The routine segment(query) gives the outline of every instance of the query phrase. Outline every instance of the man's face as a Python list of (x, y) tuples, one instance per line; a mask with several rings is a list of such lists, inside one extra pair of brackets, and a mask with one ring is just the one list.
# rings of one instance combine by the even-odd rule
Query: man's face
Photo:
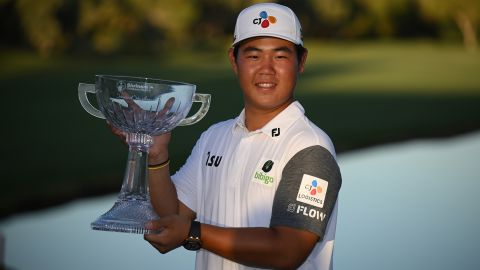
[(294, 44), (288, 41), (282, 39), (270, 37), (259, 37), (245, 40), (239, 46), (237, 58), (235, 59), (232, 48), (229, 52), (229, 57), (234, 72), (238, 79), (244, 95), (245, 108), (266, 111), (282, 110), (290, 104), (293, 100), (293, 94), (298, 74), (303, 72), (306, 56), (306, 52), (299, 64), (297, 57), (296, 49)]

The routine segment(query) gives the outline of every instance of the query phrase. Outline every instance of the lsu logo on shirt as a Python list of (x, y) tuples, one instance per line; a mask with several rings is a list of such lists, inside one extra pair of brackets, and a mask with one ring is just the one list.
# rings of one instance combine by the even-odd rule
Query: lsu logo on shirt
[(211, 167), (213, 166), (218, 167), (220, 165), (222, 158), (222, 156), (216, 155), (211, 155), (211, 154), (210, 150), (207, 154), (207, 157), (205, 165)]
[(325, 198), (328, 186), (328, 182), (324, 180), (317, 177), (306, 174), (303, 174), (302, 181), (297, 194), (296, 200), (307, 204), (316, 207), (323, 208)]

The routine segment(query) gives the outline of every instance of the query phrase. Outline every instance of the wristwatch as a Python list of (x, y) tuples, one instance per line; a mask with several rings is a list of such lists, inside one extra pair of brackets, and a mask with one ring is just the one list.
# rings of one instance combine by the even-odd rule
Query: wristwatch
[(188, 250), (196, 251), (200, 249), (202, 245), (201, 238), (201, 229), (200, 231), (201, 226), (200, 222), (196, 221), (191, 221), (191, 226), (189, 232), (189, 236), (185, 239), (183, 243), (183, 247)]

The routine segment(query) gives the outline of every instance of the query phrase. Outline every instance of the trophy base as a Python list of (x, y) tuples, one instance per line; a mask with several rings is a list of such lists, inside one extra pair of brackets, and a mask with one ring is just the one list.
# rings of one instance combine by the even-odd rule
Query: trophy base
[(91, 228), (94, 230), (120, 232), (142, 234), (150, 234), (157, 233), (160, 231), (146, 229), (145, 224), (153, 220), (159, 219), (158, 215), (154, 211), (151, 205), (150, 201), (142, 200), (118, 200), (111, 209), (101, 216), (95, 221), (91, 223)]

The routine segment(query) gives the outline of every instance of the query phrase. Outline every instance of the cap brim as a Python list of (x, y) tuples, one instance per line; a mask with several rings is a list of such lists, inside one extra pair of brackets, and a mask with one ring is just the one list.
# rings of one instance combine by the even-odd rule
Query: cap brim
[(261, 32), (262, 33), (256, 32), (255, 33), (251, 33), (243, 35), (245, 37), (241, 38), (240, 38), (232, 43), (232, 46), (234, 46), (245, 40), (256, 37), (273, 37), (278, 38), (289, 41), (296, 45), (302, 45), (303, 47), (303, 41), (301, 41), (299, 42), (286, 36), (275, 33)]

